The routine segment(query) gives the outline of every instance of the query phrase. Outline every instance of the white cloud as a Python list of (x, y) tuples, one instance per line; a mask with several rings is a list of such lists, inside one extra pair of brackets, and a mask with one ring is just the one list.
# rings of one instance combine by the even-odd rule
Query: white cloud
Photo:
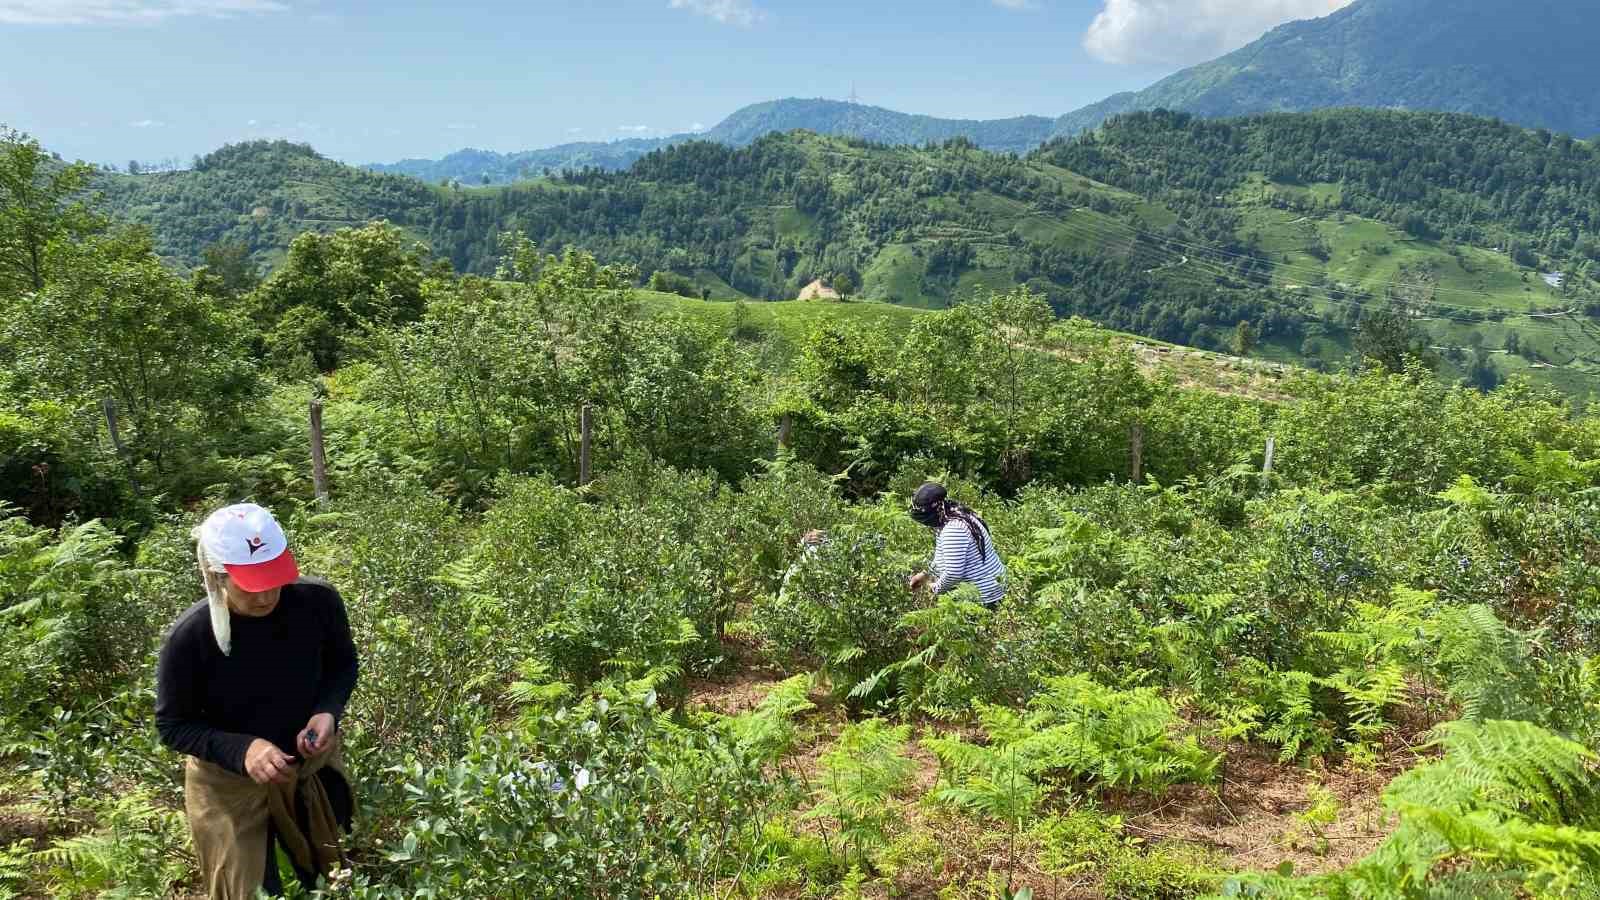
[(745, 27), (749, 27), (765, 20), (765, 13), (756, 7), (748, 0), (669, 0), (669, 7), (673, 9), (687, 9), (721, 23)]
[(149, 24), (173, 18), (198, 16), (216, 18), (226, 18), (238, 15), (289, 11), (290, 6), (280, 0), (0, 0), (0, 24), (39, 25)]
[(1083, 45), (1093, 56), (1109, 62), (1184, 65), (1208, 60), (1249, 43), (1277, 25), (1293, 20), (1321, 17), (1348, 5), (1353, 0), (1104, 0), (1103, 8), (1083, 36)]
[(706, 126), (702, 123), (697, 121), (692, 123), (689, 127), (689, 132), (699, 132), (705, 130)]
[(991, 0), (993, 5), (1002, 8), (1012, 10), (1026, 10), (1035, 8), (1032, 0)]
[(164, 123), (158, 120), (148, 119), (144, 119), (134, 121), (129, 123), (131, 127), (138, 128), (162, 127)]
[(646, 133), (653, 130), (650, 126), (644, 125), (619, 125), (618, 131), (627, 133), (640, 134)]

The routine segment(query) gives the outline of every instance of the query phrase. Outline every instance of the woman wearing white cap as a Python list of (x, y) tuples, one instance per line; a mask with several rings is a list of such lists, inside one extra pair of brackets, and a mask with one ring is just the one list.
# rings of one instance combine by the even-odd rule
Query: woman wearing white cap
[(306, 886), (339, 863), (339, 830), (348, 826), (354, 802), (339, 759), (337, 728), (357, 679), (357, 659), (342, 598), (325, 582), (301, 577), (282, 530), (268, 511), (251, 503), (217, 509), (195, 532), (198, 562), (208, 597), (181, 614), (167, 635), (159, 657), (156, 722), (163, 744), (188, 756), (185, 771), (186, 810), (207, 893), (215, 900), (256, 897), (256, 888), (281, 891), (273, 847), (281, 845)]

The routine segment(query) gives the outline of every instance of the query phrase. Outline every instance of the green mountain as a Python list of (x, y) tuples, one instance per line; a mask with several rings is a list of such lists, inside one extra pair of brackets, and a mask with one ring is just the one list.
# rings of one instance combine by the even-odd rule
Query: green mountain
[(467, 148), (437, 160), (417, 159), (365, 166), (372, 171), (408, 175), (432, 182), (459, 181), (466, 185), (505, 184), (540, 176), (545, 173), (597, 168), (608, 170), (625, 169), (647, 153), (693, 140), (708, 140), (740, 148), (770, 133), (806, 130), (825, 135), (851, 137), (884, 144), (915, 145), (963, 138), (983, 149), (999, 152), (1027, 153), (1051, 137), (1055, 120), (1036, 115), (997, 120), (958, 120), (903, 113), (867, 105), (820, 99), (790, 98), (743, 107), (706, 132), (651, 139), (628, 139), (611, 142), (583, 142), (507, 154)]
[(549, 251), (576, 246), (718, 297), (786, 298), (814, 278), (845, 275), (863, 297), (919, 306), (942, 306), (979, 290), (1027, 284), (1059, 310), (1163, 340), (1217, 349), (1229, 347), (1239, 321), (1250, 321), (1268, 358), (1334, 364), (1350, 352), (1359, 320), (1376, 309), (1396, 309), (1452, 367), (1491, 353), (1500, 372), (1531, 372), (1573, 391), (1588, 392), (1600, 370), (1600, 152), (1592, 145), (1463, 115), (1338, 111), (1217, 121), (1170, 113), (1123, 116), (1092, 135), (1053, 143), (1026, 157), (987, 153), (961, 142), (921, 147), (893, 147), (803, 132), (766, 136), (741, 149), (698, 140), (648, 154), (624, 172), (588, 171), (499, 188), (446, 188), (347, 167), (292, 144), (253, 144), (223, 149), (190, 172), (108, 178), (103, 189), (114, 212), (152, 227), (165, 253), (192, 264), (206, 243), (243, 239), (269, 264), (301, 229), (323, 230), (382, 217), (402, 226), (463, 272), (493, 273), (498, 232), (521, 229)]
[(995, 120), (960, 120), (902, 113), (874, 106), (818, 99), (785, 99), (747, 106), (731, 115), (705, 134), (704, 138), (734, 146), (744, 146), (769, 133), (801, 129), (827, 135), (851, 137), (881, 144), (927, 144), (963, 138), (980, 148), (998, 152), (1027, 153), (1051, 136), (1052, 120), (1037, 115)]
[(506, 153), (469, 148), (457, 151), (437, 160), (413, 158), (387, 164), (370, 164), (364, 167), (375, 172), (405, 175), (431, 182), (456, 181), (472, 185), (510, 183), (542, 176), (547, 171), (554, 172), (594, 167), (609, 170), (624, 169), (649, 152), (692, 137), (683, 136), (679, 139), (636, 138), (607, 142), (577, 142), (536, 150)]
[(1600, 53), (1594, 52), (1600, 29), (1600, 3), (1559, 0), (1361, 0), (1325, 18), (1287, 23), (1240, 50), (1173, 75), (1144, 90), (1118, 94), (1054, 120), (1034, 115), (1000, 120), (959, 120), (907, 114), (877, 107), (819, 99), (786, 99), (746, 106), (706, 132), (661, 138), (578, 143), (508, 154), (467, 148), (438, 160), (416, 159), (367, 166), (370, 170), (472, 185), (510, 183), (556, 172), (588, 168), (623, 170), (651, 151), (702, 138), (740, 148), (769, 133), (799, 129), (893, 145), (915, 145), (964, 138), (982, 149), (1025, 154), (1052, 137), (1075, 136), (1123, 113), (1159, 109), (1181, 110), (1212, 117), (1350, 107), (1469, 113), (1581, 137), (1600, 136)]
[(1600, 4), (1570, 0), (1360, 0), (1324, 18), (1285, 24), (1240, 50), (1173, 75), (1147, 89), (1117, 95), (1060, 118), (1055, 133), (1068, 137), (1096, 127), (1112, 116), (1135, 110), (1173, 109), (1214, 117), (1346, 107), (1387, 108), (1464, 112), (1583, 137), (1600, 136), (1600, 53), (1595, 52), (1600, 29)]

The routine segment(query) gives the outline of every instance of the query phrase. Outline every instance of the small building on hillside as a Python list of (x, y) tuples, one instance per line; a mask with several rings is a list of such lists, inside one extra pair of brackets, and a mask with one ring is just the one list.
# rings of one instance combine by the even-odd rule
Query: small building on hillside
[(826, 284), (819, 278), (802, 288), (797, 299), (803, 301), (831, 299), (836, 300), (841, 299), (840, 294), (834, 289)]
[(1541, 276), (1550, 287), (1558, 289), (1562, 287), (1565, 279), (1565, 272), (1559, 272), (1542, 273)]

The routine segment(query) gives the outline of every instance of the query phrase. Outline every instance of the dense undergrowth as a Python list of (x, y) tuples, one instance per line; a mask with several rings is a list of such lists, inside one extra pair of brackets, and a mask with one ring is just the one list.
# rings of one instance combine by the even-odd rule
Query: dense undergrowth
[[(623, 273), (578, 254), (548, 259), (511, 237), (499, 279), (456, 279), (425, 265), (394, 231), (377, 226), (304, 242), (299, 259), (259, 288), (233, 286), (210, 269), (185, 280), (154, 264), (138, 236), (69, 235), (57, 261), (83, 271), (13, 294), (3, 316), (0, 545), (0, 896), (180, 895), (193, 884), (176, 757), (158, 746), (152, 721), (154, 654), (165, 626), (200, 595), (187, 528), (216, 503), (249, 497), (285, 519), (303, 568), (336, 584), (348, 605), (363, 672), (343, 727), (361, 806), (347, 870), (319, 890), (331, 897), (1107, 896), (1582, 897), (1600, 891), (1600, 421), (1519, 381), (1490, 394), (1439, 383), (1420, 368), (1289, 378), (1279, 404), (1193, 391), (1145, 374), (1109, 336), (1081, 322), (1053, 323), (1043, 302), (1021, 290), (919, 317), (906, 331), (819, 325), (794, 352), (774, 353), (764, 332), (637, 312)], [(1310, 872), (1234, 865), (1220, 846), (1149, 838), (1128, 804), (1237, 790), (1240, 765), (1265, 752), (1279, 771), (1392, 771), (1366, 854)], [(994, 612), (963, 591), (932, 601), (903, 589), (932, 542), (904, 513), (905, 497), (931, 476), (983, 513), (1012, 573), (1010, 595)], [(312, 395), (324, 405), (332, 496), (314, 498), (304, 427)], [(1324, 846), (1340, 803), (1311, 791), (1283, 845)], [(759, 672), (771, 685), (742, 708), (715, 712), (702, 686)], [(594, 481), (577, 487), (584, 405), (592, 427)], [(82, 291), (106, 314), (51, 333)], [(170, 312), (173, 330), (126, 328), (130, 315)], [(808, 556), (798, 538), (815, 528), (830, 539)], [(123, 413), (115, 445), (105, 435), (106, 406)], [(1129, 478), (1136, 433), (1143, 478)], [(99, 367), (57, 377), (87, 357)]]

